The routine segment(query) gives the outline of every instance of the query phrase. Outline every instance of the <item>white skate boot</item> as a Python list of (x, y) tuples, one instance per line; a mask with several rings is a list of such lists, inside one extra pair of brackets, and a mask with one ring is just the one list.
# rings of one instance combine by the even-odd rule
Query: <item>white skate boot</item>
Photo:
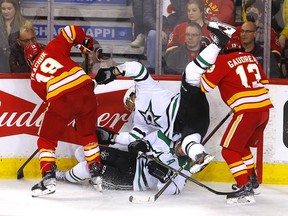
[(211, 33), (211, 37), (213, 41), (218, 47), (223, 48), (231, 38), (236, 29), (235, 27), (225, 23), (218, 21), (210, 21), (207, 28)]
[(195, 165), (194, 165), (190, 168), (190, 172), (193, 174), (197, 173), (201, 171), (213, 160), (215, 156), (209, 155), (207, 153), (203, 152), (203, 153), (196, 155)]

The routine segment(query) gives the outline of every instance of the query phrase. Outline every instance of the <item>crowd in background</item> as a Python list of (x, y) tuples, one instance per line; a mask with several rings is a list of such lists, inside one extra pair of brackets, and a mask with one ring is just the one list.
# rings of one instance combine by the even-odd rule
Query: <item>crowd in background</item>
[[(157, 51), (159, 45), (157, 42), (157, 10), (160, 10), (157, 6), (158, 1), (152, 0), (127, 0), (127, 7), (131, 6), (134, 19), (134, 38), (131, 38), (131, 49), (136, 49), (140, 47), (144, 47), (143, 57), (140, 63), (144, 63), (150, 73), (171, 74), (181, 74), (187, 64), (195, 58), (201, 50), (211, 43), (211, 39), (207, 27), (209, 20), (218, 20), (237, 27), (237, 30), (232, 39), (237, 41), (246, 51), (254, 54), (263, 67), (265, 56), (264, 38), (265, 28), (265, 16), (264, 9), (266, 2), (265, 0), (163, 0), (161, 4), (162, 22), (160, 37), (162, 42), (161, 46), (162, 60), (161, 65), (162, 71), (156, 71)], [(17, 0), (1, 0), (0, 23), (0, 73), (16, 73), (29, 72), (29, 68), (23, 57), (23, 52), (25, 45), (35, 41), (37, 36), (33, 27), (33, 21), (31, 17), (27, 18), (21, 15), (21, 2)], [(288, 68), (288, 55), (286, 42), (288, 38), (288, 0), (271, 0), (271, 23), (270, 48), (271, 48), (269, 77), (274, 78), (287, 78), (286, 68)], [(97, 38), (94, 38), (98, 45)], [(102, 67), (98, 65), (97, 68)]]

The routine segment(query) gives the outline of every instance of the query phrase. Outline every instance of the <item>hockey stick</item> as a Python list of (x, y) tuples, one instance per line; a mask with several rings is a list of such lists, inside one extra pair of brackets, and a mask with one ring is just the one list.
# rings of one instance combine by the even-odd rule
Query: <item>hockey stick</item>
[(210, 133), (202, 142), (202, 145), (205, 145), (216, 132), (224, 123), (234, 111), (231, 109), (230, 111), (218, 124)]
[[(85, 56), (85, 62), (84, 60), (85, 70), (86, 74), (89, 74), (89, 70), (88, 72), (89, 68), (89, 60), (88, 51), (86, 51)], [(87, 47), (88, 47), (89, 41), (90, 43), (90, 38), (86, 38), (84, 42), (84, 46)]]
[(89, 74), (89, 70), (88, 72), (89, 68), (88, 61), (89, 63), (88, 53), (86, 53), (85, 56), (85, 64), (84, 62), (85, 66), (85, 70), (86, 74)]
[[(169, 180), (154, 196), (150, 196), (143, 199), (144, 198), (139, 198), (131, 195), (129, 198), (129, 201), (134, 203), (151, 202), (155, 202), (162, 194), (174, 180), (178, 175), (177, 173), (174, 173), (172, 177)], [(231, 110), (219, 123), (210, 133), (207, 137), (203, 140), (202, 145), (205, 145), (216, 132), (223, 124), (229, 117), (233, 112), (233, 110)], [(182, 171), (184, 166), (178, 170), (178, 172), (180, 172)], [(193, 166), (193, 165), (194, 164), (190, 165)], [(194, 163), (195, 165), (195, 162)]]
[(23, 171), (25, 167), (32, 159), (38, 152), (38, 149), (36, 149), (34, 153), (28, 158), (22, 166), (18, 169), (17, 174), (17, 179), (20, 179), (24, 177), (24, 173)]
[[(179, 174), (174, 172), (170, 179), (169, 180), (155, 195), (143, 198), (141, 197), (137, 197), (132, 195), (129, 197), (129, 201), (133, 203), (139, 203), (150, 202), (154, 202), (158, 199), (174, 180), (178, 175)], [(186, 164), (182, 166), (176, 171), (181, 172), (183, 170)]]
[(217, 191), (196, 180), (189, 176), (185, 174), (180, 171), (180, 172), (177, 170), (173, 168), (168, 165), (167, 165), (158, 159), (153, 157), (153, 156), (148, 155), (140, 151), (138, 153), (139, 158), (140, 157), (144, 157), (148, 159), (153, 160), (160, 165), (161, 165), (171, 170), (178, 175), (180, 175), (190, 181), (200, 186), (217, 195), (228, 195), (237, 193), (237, 191), (235, 192), (223, 192)]

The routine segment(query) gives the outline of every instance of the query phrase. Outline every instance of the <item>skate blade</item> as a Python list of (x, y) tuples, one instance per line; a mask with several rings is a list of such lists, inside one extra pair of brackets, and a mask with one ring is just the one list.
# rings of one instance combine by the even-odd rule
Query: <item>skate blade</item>
[(203, 163), (201, 164), (196, 164), (190, 168), (190, 173), (195, 174), (199, 172), (205, 168), (214, 158), (215, 156), (208, 155), (210, 156), (206, 156)]
[(54, 185), (50, 185), (52, 186), (48, 186), (47, 189), (43, 190), (39, 189), (36, 189), (32, 191), (32, 197), (38, 197), (46, 195), (55, 193), (56, 189), (56, 186)]
[(244, 196), (246, 197), (228, 198), (227, 200), (227, 204), (232, 205), (244, 205), (251, 204), (256, 202), (254, 196)]
[(99, 184), (95, 185), (94, 183), (93, 187), (94, 187), (96, 191), (101, 192), (103, 192), (103, 189), (102, 184)]

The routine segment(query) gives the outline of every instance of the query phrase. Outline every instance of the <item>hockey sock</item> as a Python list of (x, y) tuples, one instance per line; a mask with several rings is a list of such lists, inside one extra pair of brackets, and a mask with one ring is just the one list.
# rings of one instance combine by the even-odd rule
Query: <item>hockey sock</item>
[(249, 182), (247, 170), (247, 168), (245, 164), (242, 160), (242, 158), (240, 154), (239, 153), (226, 148), (222, 148), (222, 152), (221, 152), (224, 159), (229, 167), (230, 170), (233, 176), (237, 183), (237, 185), (239, 188), (245, 185)]
[(100, 163), (100, 149), (97, 143), (92, 143), (90, 144), (89, 144), (85, 146), (84, 147), (84, 153), (86, 161), (87, 161), (88, 167), (90, 170), (90, 164), (92, 164), (94, 162)]

